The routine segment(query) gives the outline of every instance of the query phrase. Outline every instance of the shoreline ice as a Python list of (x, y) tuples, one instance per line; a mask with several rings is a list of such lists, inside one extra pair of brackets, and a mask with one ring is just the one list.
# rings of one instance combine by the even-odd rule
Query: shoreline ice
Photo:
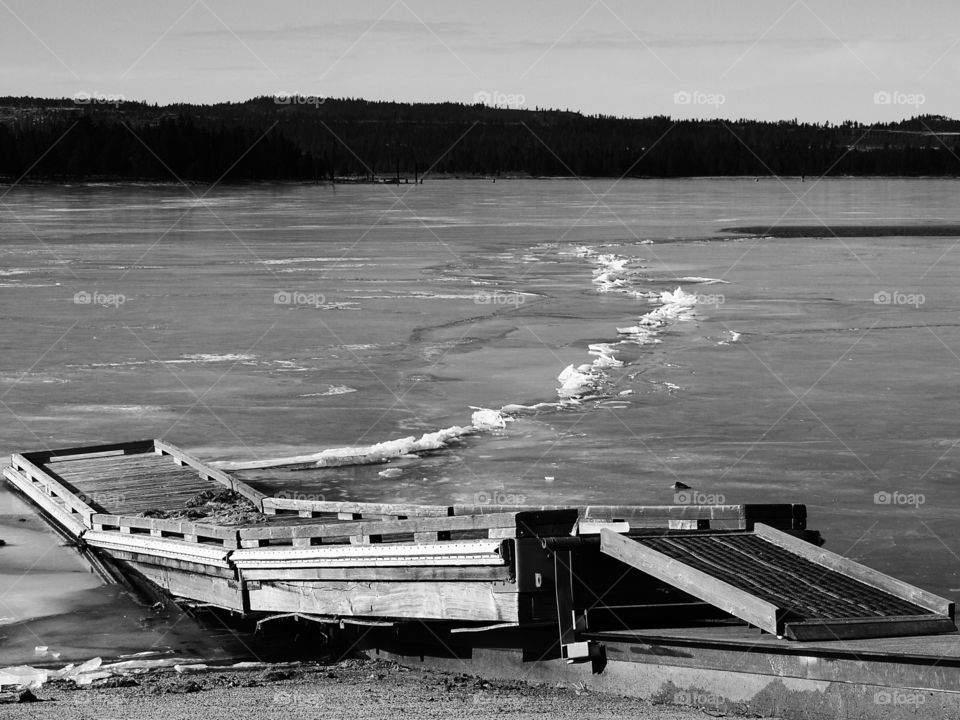
[(215, 461), (210, 464), (225, 470), (244, 470), (263, 469), (296, 465), (311, 465), (316, 468), (339, 467), (353, 465), (381, 464), (393, 459), (415, 456), (420, 453), (441, 450), (462, 438), (484, 432), (505, 428), (507, 423), (513, 420), (497, 410), (477, 408), (471, 418), (471, 424), (466, 426), (453, 426), (419, 436), (411, 436), (385, 441), (367, 446), (350, 446), (325, 449), (315, 453), (250, 461)]
[[(421, 453), (443, 450), (462, 438), (486, 432), (505, 429), (514, 419), (511, 415), (563, 409), (591, 399), (604, 399), (608, 397), (605, 387), (610, 381), (608, 370), (624, 366), (624, 362), (617, 357), (619, 348), (629, 345), (644, 345), (661, 342), (659, 337), (672, 323), (692, 319), (698, 296), (685, 292), (679, 285), (675, 290), (656, 293), (637, 288), (631, 280), (638, 272), (629, 266), (635, 259), (613, 253), (602, 253), (590, 246), (580, 244), (565, 254), (587, 259), (595, 265), (592, 282), (600, 293), (620, 293), (636, 298), (648, 298), (659, 305), (639, 317), (635, 326), (615, 329), (620, 338), (614, 341), (593, 343), (588, 346), (588, 353), (594, 358), (591, 362), (578, 365), (570, 364), (558, 374), (557, 401), (536, 403), (532, 405), (505, 404), (498, 410), (474, 407), (470, 425), (449, 427), (417, 437), (410, 436), (369, 445), (328, 448), (314, 453), (249, 461), (213, 461), (213, 465), (228, 470), (248, 470), (300, 465), (322, 468), (386, 463), (393, 459), (414, 457)], [(702, 283), (725, 282), (708, 278), (691, 277), (686, 280)]]

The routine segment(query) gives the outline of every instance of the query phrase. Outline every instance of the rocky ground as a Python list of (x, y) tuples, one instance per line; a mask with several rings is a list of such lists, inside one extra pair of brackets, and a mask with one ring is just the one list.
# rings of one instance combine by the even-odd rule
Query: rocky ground
[(92, 687), (78, 688), (67, 682), (48, 683), (31, 694), (9, 693), (0, 696), (0, 715), (6, 720), (119, 720), (138, 719), (175, 720), (235, 720), (257, 718), (312, 719), (385, 719), (485, 717), (511, 718), (701, 720), (716, 715), (689, 708), (651, 704), (641, 700), (593, 693), (570, 685), (548, 686), (519, 682), (491, 682), (473, 676), (410, 669), (385, 661), (349, 660), (330, 665), (308, 663), (275, 666), (266, 670), (179, 672), (169, 669), (104, 680)]

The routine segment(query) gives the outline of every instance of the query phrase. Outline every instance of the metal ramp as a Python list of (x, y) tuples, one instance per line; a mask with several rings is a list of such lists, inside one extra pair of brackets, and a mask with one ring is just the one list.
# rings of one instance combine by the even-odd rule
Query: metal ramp
[(623, 536), (607, 528), (601, 531), (601, 552), (617, 559), (773, 635), (803, 641), (920, 635), (955, 631), (954, 603), (765, 525), (757, 524), (753, 531), (696, 531)]

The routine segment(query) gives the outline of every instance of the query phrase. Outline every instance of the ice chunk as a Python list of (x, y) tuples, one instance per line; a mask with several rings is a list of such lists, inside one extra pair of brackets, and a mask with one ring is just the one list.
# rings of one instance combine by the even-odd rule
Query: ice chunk
[(4, 668), (0, 668), (0, 688), (7, 686), (17, 686), (35, 689), (41, 687), (49, 679), (50, 671), (22, 665), (20, 666), (13, 666)]
[(504, 429), (507, 423), (513, 421), (513, 418), (504, 415), (502, 410), (496, 410), (484, 408), (475, 408), (470, 421), (472, 426), (480, 430)]

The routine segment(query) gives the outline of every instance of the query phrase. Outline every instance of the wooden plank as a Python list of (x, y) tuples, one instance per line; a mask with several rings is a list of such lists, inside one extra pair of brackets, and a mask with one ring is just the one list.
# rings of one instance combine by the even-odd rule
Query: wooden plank
[(785, 633), (788, 638), (799, 641), (820, 641), (843, 640), (888, 637), (901, 637), (956, 632), (956, 626), (951, 618), (940, 615), (924, 615), (919, 616), (887, 617), (883, 618), (871, 617), (862, 618), (813, 620), (785, 623)]
[(239, 538), (237, 530), (233, 528), (173, 519), (132, 517), (97, 513), (91, 517), (94, 529), (101, 529), (101, 526), (121, 528), (135, 528), (145, 530), (151, 533), (166, 533), (195, 536), (214, 539), (224, 542), (228, 547), (238, 547)]
[(78, 460), (116, 456), (125, 456), (124, 450), (119, 449), (117, 450), (109, 450), (67, 455), (55, 455), (50, 457), (43, 461), (43, 464), (68, 462), (74, 462)]
[(705, 530), (710, 529), (710, 521), (702, 519), (672, 519), (668, 521), (668, 529), (679, 530)]
[(325, 582), (321, 584), (285, 581), (246, 582), (251, 611), (279, 612), (296, 612), (356, 617), (407, 618), (425, 620), (452, 620), (518, 622), (521, 595), (514, 593), (495, 593), (490, 584), (467, 582)]
[[(628, 521), (635, 527), (666, 527), (670, 520), (706, 520), (728, 524), (734, 529), (745, 529), (758, 519), (784, 527), (795, 528), (805, 527), (806, 509), (804, 505), (784, 504), (697, 505), (673, 504), (669, 505), (594, 505), (578, 507), (581, 519), (604, 521)], [(570, 506), (549, 505), (537, 506), (503, 505), (453, 505), (454, 515), (479, 514), (539, 510), (543, 511), (564, 509)]]
[(12, 485), (48, 514), (68, 532), (74, 538), (80, 537), (87, 528), (81, 516), (72, 512), (69, 506), (57, 502), (57, 500), (43, 492), (25, 475), (13, 468), (9, 467), (3, 469), (3, 474)]
[(118, 561), (122, 565), (131, 568), (151, 582), (172, 595), (188, 599), (208, 603), (227, 609), (244, 612), (244, 598), (241, 583), (235, 580), (207, 575), (200, 575), (154, 564), (129, 561)]
[(22, 456), (27, 457), (34, 462), (44, 463), (53, 458), (101, 453), (121, 450), (126, 453), (135, 453), (146, 452), (152, 449), (154, 445), (153, 439), (104, 444), (32, 451), (21, 453)]
[(234, 551), (230, 556), (231, 562), (243, 571), (256, 568), (345, 567), (432, 566), (504, 565), (508, 554), (505, 541), (485, 540), (470, 540), (419, 545), (399, 544), (331, 545), (323, 546), (244, 549)]
[(753, 530), (757, 537), (819, 565), (841, 573), (867, 585), (928, 609), (934, 613), (954, 619), (955, 606), (952, 600), (941, 597), (905, 582), (887, 575), (842, 556), (811, 544), (769, 526), (758, 523)]
[(644, 572), (689, 594), (713, 605), (755, 626), (773, 634), (782, 635), (782, 625), (779, 609), (775, 606), (725, 582), (607, 529), (602, 529), (600, 533), (602, 552)]
[(298, 538), (348, 538), (352, 536), (391, 535), (412, 535), (417, 532), (470, 530), (494, 528), (517, 528), (517, 513), (504, 513), (495, 515), (484, 515), (453, 517), (434, 517), (392, 521), (378, 520), (370, 520), (340, 523), (242, 527), (240, 531), (240, 540), (274, 540)]
[(67, 487), (42, 470), (32, 462), (21, 455), (15, 453), (12, 457), (13, 468), (20, 470), (22, 474), (35, 481), (51, 492), (61, 498), (63, 502), (69, 506), (81, 516), (85, 525), (89, 527), (89, 518), (95, 511), (91, 506), (79, 499), (72, 489)]
[(198, 470), (202, 476), (208, 478), (234, 490), (253, 502), (256, 507), (262, 511), (263, 507), (263, 500), (268, 496), (225, 472), (209, 465), (180, 449), (158, 438), (154, 443), (155, 452), (169, 455), (178, 461), (186, 464)]
[(358, 581), (402, 582), (510, 582), (512, 578), (512, 568), (505, 565), (498, 566), (465, 566), (367, 567), (363, 566), (343, 567), (283, 568), (263, 568), (243, 569), (242, 574), (243, 580)]
[(143, 553), (121, 550), (110, 550), (109, 554), (112, 559), (128, 561), (144, 564), (148, 564), (189, 573), (229, 579), (236, 579), (236, 572), (231, 568), (226, 568), (180, 560), (159, 557)]
[(452, 507), (448, 506), (392, 503), (345, 502), (304, 500), (274, 496), (265, 498), (263, 502), (264, 511), (272, 510), (307, 511), (314, 513), (347, 513), (368, 516), (446, 517), (453, 514)]
[(135, 535), (104, 531), (88, 530), (82, 538), (88, 545), (109, 551), (116, 550), (143, 553), (154, 557), (171, 559), (226, 568), (230, 567), (228, 560), (231, 550), (222, 546), (208, 545), (169, 538), (162, 538), (140, 534)]
[(93, 471), (106, 468), (141, 467), (174, 467), (173, 463), (152, 453), (125, 454), (121, 451), (111, 451), (107, 454), (98, 456), (61, 456), (52, 458), (44, 463), (37, 464), (52, 464), (65, 471)]

